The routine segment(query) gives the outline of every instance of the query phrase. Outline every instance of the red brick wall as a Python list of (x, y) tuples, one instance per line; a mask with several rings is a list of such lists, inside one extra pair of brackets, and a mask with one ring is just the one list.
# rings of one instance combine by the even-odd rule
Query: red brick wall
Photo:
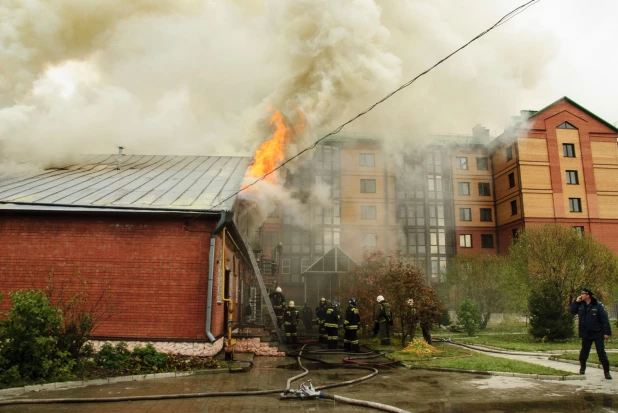
[[(204, 339), (210, 232), (216, 221), (194, 220), (191, 226), (192, 232), (184, 231), (184, 218), (135, 215), (114, 216), (104, 215), (32, 214), (32, 215), (0, 215), (0, 290), (6, 292), (27, 288), (42, 288), (46, 286), (48, 275), (53, 272), (57, 284), (79, 272), (88, 283), (87, 291), (91, 297), (99, 297), (102, 291), (109, 296), (106, 301), (117, 314), (96, 329), (95, 334), (100, 337), (167, 339)], [(223, 306), (214, 303), (212, 333), (217, 336), (223, 333)], [(3, 312), (10, 306), (9, 300), (5, 299), (0, 308)], [(221, 241), (219, 237), (215, 257), (220, 257)], [(215, 265), (215, 283), (218, 279), (218, 269)], [(215, 298), (218, 286), (215, 284), (213, 294)]]

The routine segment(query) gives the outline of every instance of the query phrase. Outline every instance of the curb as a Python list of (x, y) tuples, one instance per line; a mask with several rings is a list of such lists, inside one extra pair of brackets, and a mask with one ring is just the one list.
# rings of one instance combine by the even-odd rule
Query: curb
[[(553, 355), (549, 357), (550, 360), (565, 363), (576, 365), (580, 365), (579, 361), (559, 358)], [(602, 365), (590, 362), (587, 362), (586, 365), (587, 369), (589, 367), (594, 368), (603, 369)], [(613, 371), (618, 372), (618, 368), (616, 367), (610, 366), (610, 371)]]
[(148, 374), (120, 376), (101, 379), (77, 381), (58, 382), (35, 385), (31, 385), (0, 390), (0, 399), (7, 397), (19, 395), (27, 392), (51, 390), (64, 390), (73, 388), (77, 388), (95, 385), (100, 385), (136, 381), (173, 378), (177, 378), (196, 375), (204, 375), (225, 373), (229, 373), (230, 369), (229, 368), (218, 369), (200, 370), (184, 372), (172, 372)]
[(555, 380), (559, 381), (574, 380), (586, 380), (586, 376), (576, 375), (569, 375), (555, 376), (549, 375), (527, 374), (519, 373), (497, 372), (487, 371), (467, 370), (448, 368), (433, 367), (413, 366), (403, 363), (405, 367), (411, 370), (425, 370), (445, 372), (463, 373), (470, 374), (492, 376), (512, 377), (521, 378), (532, 378), (542, 380)]

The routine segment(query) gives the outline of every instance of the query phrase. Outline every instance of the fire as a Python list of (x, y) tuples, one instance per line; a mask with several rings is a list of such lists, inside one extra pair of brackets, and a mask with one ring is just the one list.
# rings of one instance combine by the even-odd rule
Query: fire
[[(278, 110), (275, 109), (269, 121), (269, 126), (274, 126), (274, 130), (272, 138), (262, 144), (257, 151), (253, 163), (250, 167), (248, 172), (248, 176), (254, 178), (260, 178), (272, 171), (277, 167), (285, 160), (286, 150), (288, 144), (291, 138), (295, 136), (296, 132), (303, 132), (305, 125), (305, 120), (303, 114), (298, 110), (300, 121), (296, 127), (292, 127), (288, 122), (285, 116)], [(274, 184), (278, 183), (276, 174), (270, 174), (264, 180)]]

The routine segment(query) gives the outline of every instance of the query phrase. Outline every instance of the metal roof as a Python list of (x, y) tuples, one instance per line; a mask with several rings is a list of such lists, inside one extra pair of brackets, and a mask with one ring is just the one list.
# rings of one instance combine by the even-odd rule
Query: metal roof
[[(118, 164), (116, 155), (83, 155), (75, 163), (18, 176), (0, 177), (0, 204), (36, 205), (53, 209), (71, 207), (133, 209), (142, 210), (199, 211), (208, 210), (239, 190), (248, 167), (253, 159), (249, 157), (180, 156), (125, 155)], [(232, 209), (235, 197), (212, 209), (218, 211)]]

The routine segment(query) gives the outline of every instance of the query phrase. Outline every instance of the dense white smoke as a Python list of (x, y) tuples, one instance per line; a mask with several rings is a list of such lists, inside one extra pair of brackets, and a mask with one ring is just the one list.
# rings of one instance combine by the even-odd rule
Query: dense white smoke
[[(24, 153), (47, 164), (70, 153), (113, 153), (120, 144), (130, 153), (201, 154), (249, 155), (267, 136), (268, 104), (282, 109), (290, 117), (300, 108), (306, 115), (310, 130), (327, 130), (357, 112), (454, 49), (511, 8), (516, 3), (476, 0), (457, 5), (447, 1), (403, 0), (333, 2), (326, 0), (209, 1), (205, 0), (54, 0), (13, 0), (0, 6), (0, 148), (5, 159), (10, 153)], [(488, 120), (498, 123), (518, 109), (512, 96), (542, 80), (544, 68), (551, 55), (551, 40), (544, 36), (545, 48), (531, 47), (540, 29), (521, 34), (507, 25), (368, 115), (350, 128), (387, 136), (420, 135), (425, 131), (467, 131), (476, 123)], [(307, 134), (304, 141), (290, 147), (291, 154), (316, 135)]]

